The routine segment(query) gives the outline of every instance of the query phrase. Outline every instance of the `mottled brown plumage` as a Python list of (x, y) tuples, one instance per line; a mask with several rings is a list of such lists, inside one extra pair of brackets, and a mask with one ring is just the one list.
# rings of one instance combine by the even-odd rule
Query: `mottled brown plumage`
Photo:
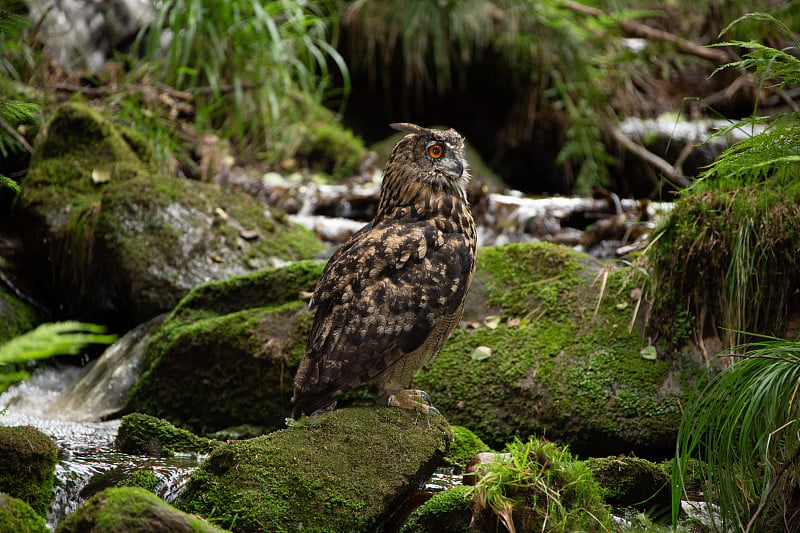
[(476, 232), (464, 189), (468, 180), (463, 140), (457, 132), (426, 129), (412, 124), (392, 124), (393, 128), (409, 133), (394, 146), (385, 167), (378, 210), (373, 220), (353, 235), (330, 259), (317, 286), (310, 305), (316, 312), (304, 359), (295, 378), (294, 417), (335, 408), (337, 399), (348, 390), (367, 383), (375, 390), (377, 401), (408, 408), (420, 405), (418, 391), (406, 391), (416, 371), (436, 356), (460, 319), (466, 294), (475, 268)]

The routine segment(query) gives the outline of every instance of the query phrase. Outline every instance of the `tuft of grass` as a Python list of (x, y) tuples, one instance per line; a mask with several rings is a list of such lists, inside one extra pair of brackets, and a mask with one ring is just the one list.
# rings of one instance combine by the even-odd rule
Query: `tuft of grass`
[[(488, 510), (511, 533), (518, 531), (568, 532), (579, 531), (614, 531), (608, 511), (603, 502), (600, 489), (587, 466), (574, 458), (568, 450), (532, 437), (526, 442), (517, 439), (507, 446), (507, 454), (498, 456), (498, 461), (487, 465), (482, 465), (471, 491), (477, 515)], [(487, 519), (484, 512), (482, 521)]]
[[(335, 48), (335, 11), (328, 3), (279, 0), (264, 2), (248, 0), (172, 0), (161, 3), (154, 22), (140, 33), (134, 49), (144, 49), (143, 64), (156, 66), (150, 72), (154, 82), (192, 93), (197, 112), (196, 125), (200, 130), (212, 130), (238, 147), (241, 154), (273, 161), (292, 156), (305, 139), (306, 131), (298, 126), (320, 114), (322, 100), (337, 93), (331, 82), (334, 71), (344, 79), (344, 93), (348, 90), (347, 68)], [(165, 46), (162, 41), (164, 34), (171, 36)]]
[(691, 402), (680, 425), (672, 483), (673, 505), (673, 523), (677, 520), (681, 497), (686, 495), (687, 473), (692, 457), (703, 459), (704, 494), (708, 502), (719, 505), (721, 520), (713, 525), (715, 531), (796, 531), (800, 525), (800, 475), (797, 467), (800, 460), (800, 403), (798, 399), (800, 384), (800, 342), (769, 338), (764, 338), (759, 342), (751, 343), (748, 351), (727, 368), (712, 378)]

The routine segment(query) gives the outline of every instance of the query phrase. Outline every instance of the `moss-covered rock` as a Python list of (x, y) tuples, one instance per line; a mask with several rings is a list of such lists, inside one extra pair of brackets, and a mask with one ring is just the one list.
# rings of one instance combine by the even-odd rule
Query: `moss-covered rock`
[(471, 459), (479, 453), (491, 451), (490, 447), (483, 442), (480, 438), (467, 428), (460, 426), (451, 426), (453, 437), (453, 441), (445, 458), (445, 464), (451, 465), (463, 470)]
[(46, 525), (44, 518), (35, 512), (31, 506), (24, 501), (4, 493), (0, 492), (0, 532), (15, 533), (48, 533), (49, 529)]
[(435, 494), (424, 504), (415, 510), (411, 514), (400, 529), (400, 533), (463, 533), (469, 530), (473, 509), (473, 504), (469, 486), (459, 486)]
[(285, 418), (289, 416), (294, 374), (304, 353), (311, 317), (300, 294), (314, 289), (323, 266), (313, 261), (303, 261), (288, 266), (198, 286), (183, 299), (153, 336), (147, 347), (142, 365), (144, 372), (132, 391), (128, 403), (128, 409), (168, 420), (178, 426), (187, 427), (201, 435), (239, 424), (250, 423), (273, 429), (283, 427)]
[(0, 427), (0, 491), (27, 502), (39, 515), (46, 516), (53, 497), (52, 493), (57, 452), (56, 446), (51, 438), (35, 428), (27, 426)]
[(15, 295), (8, 291), (5, 286), (0, 285), (0, 345), (15, 337), (34, 329), (41, 321), (40, 312), (31, 305), (23, 301)]
[(55, 531), (59, 533), (132, 533), (146, 532), (161, 533), (219, 533), (224, 531), (200, 518), (186, 514), (174, 508), (146, 490), (138, 487), (108, 488), (93, 496), (85, 502), (72, 514), (59, 524)]
[(178, 428), (166, 421), (144, 414), (134, 413), (123, 417), (115, 441), (115, 447), (123, 453), (154, 456), (156, 457), (173, 455), (175, 453), (188, 453), (205, 454), (210, 452), (222, 443), (198, 436), (186, 430)]
[(131, 472), (130, 475), (116, 484), (117, 487), (137, 487), (142, 488), (150, 492), (154, 492), (160, 481), (155, 471), (148, 468), (144, 468), (142, 469), (137, 469)]
[(214, 451), (208, 460), (194, 473), (176, 505), (187, 512), (199, 514), (238, 533), (305, 531), (312, 532), (366, 531), (380, 529), (381, 525), (432, 473), (446, 452), (451, 438), (447, 423), (440, 415), (386, 407), (342, 409), (299, 420), (286, 429), (245, 441), (233, 441)]
[(246, 193), (153, 173), (147, 163), (139, 158), (144, 152), (97, 112), (81, 104), (71, 103), (59, 107), (46, 127), (13, 213), (26, 244), (26, 261), (33, 275), (44, 281), (39, 298), (68, 315), (92, 321), (138, 323), (171, 309), (192, 287), (200, 283), (262, 269), (283, 261), (311, 257), (324, 248), (308, 230), (288, 221), (282, 213), (271, 210)]
[(607, 503), (617, 508), (635, 507), (641, 509), (656, 507), (667, 508), (671, 505), (670, 475), (663, 466), (643, 459), (634, 457), (618, 456), (619, 457), (595, 458), (586, 459), (585, 463), (603, 489), (604, 498)]
[(297, 156), (306, 162), (313, 171), (323, 172), (338, 180), (356, 174), (366, 152), (362, 140), (335, 120), (328, 122), (320, 122), (309, 125), (309, 139), (298, 148)]
[(672, 453), (680, 415), (677, 400), (693, 375), (691, 365), (679, 368), (666, 362), (643, 357), (642, 350), (648, 346), (639, 327), (632, 327), (641, 281), (633, 269), (602, 270), (597, 260), (564, 247), (540, 243), (486, 247), (479, 251), (476, 276), (465, 309), (465, 319), (478, 329), (456, 330), (432, 366), (416, 376), (414, 387), (429, 391), (436, 406), (455, 424), (469, 428), (488, 444), (498, 448), (516, 436), (546, 435), (548, 439), (567, 444), (577, 453), (600, 456), (634, 451), (639, 455)]
[(797, 335), (800, 312), (797, 295), (800, 288), (800, 255), (797, 250), (800, 239), (800, 182), (777, 176), (764, 182), (744, 184), (733, 178), (729, 180), (711, 180), (694, 187), (677, 201), (670, 215), (659, 227), (647, 254), (653, 269), (654, 294), (649, 324), (653, 335), (668, 346), (678, 346), (689, 341), (697, 341), (706, 359), (749, 340), (749, 334), (783, 337)]

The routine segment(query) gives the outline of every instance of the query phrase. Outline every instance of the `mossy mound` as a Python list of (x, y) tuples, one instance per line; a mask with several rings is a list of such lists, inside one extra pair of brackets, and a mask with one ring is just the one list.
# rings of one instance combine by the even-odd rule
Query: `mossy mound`
[(473, 502), (470, 493), (470, 486), (459, 486), (435, 494), (423, 505), (413, 511), (400, 529), (400, 533), (462, 533), (468, 531), (472, 517)]
[(0, 491), (27, 502), (40, 516), (46, 516), (53, 498), (53, 489), (55, 466), (57, 458), (57, 449), (52, 439), (32, 426), (20, 426), (18, 427), (0, 427)]
[(175, 453), (188, 453), (205, 454), (210, 452), (221, 443), (206, 438), (197, 436), (190, 432), (176, 427), (168, 422), (151, 416), (137, 413), (124, 416), (115, 439), (115, 447), (123, 453), (154, 456), (156, 457), (173, 455)]
[(271, 210), (250, 195), (204, 183), (165, 176), (152, 172), (147, 161), (140, 158), (146, 151), (97, 112), (81, 104), (69, 103), (58, 108), (46, 128), (16, 206), (15, 217), (26, 245), (26, 262), (37, 279), (47, 280), (38, 296), (45, 302), (72, 317), (106, 323), (118, 321), (126, 325), (139, 323), (171, 309), (192, 287), (200, 283), (257, 270), (285, 261), (311, 257), (324, 247), (308, 230), (288, 221), (282, 213)]
[(150, 492), (154, 492), (160, 481), (157, 474), (151, 469), (138, 469), (131, 472), (129, 476), (122, 480), (116, 483), (116, 487), (137, 487), (142, 488)]
[(445, 464), (451, 465), (463, 470), (471, 459), (479, 453), (491, 451), (490, 447), (483, 442), (480, 438), (467, 428), (460, 426), (451, 426), (453, 437), (453, 441), (445, 458)]
[(38, 514), (24, 501), (4, 493), (0, 492), (0, 532), (15, 533), (47, 533), (50, 531), (45, 522), (44, 518)]
[[(776, 180), (736, 187), (724, 183), (713, 191), (714, 183), (691, 189), (677, 201), (671, 214), (657, 230), (648, 253), (653, 269), (653, 284), (656, 293), (652, 295), (650, 327), (667, 345), (674, 346), (689, 340), (703, 341), (703, 337), (721, 339), (727, 350), (748, 340), (743, 332), (781, 337), (785, 336), (792, 318), (800, 315), (797, 295), (800, 290), (800, 255), (797, 250), (800, 239), (800, 183), (793, 181), (782, 184)], [(717, 355), (715, 351), (704, 355), (710, 357)], [(796, 326), (790, 334), (798, 333)]]
[(602, 487), (605, 501), (616, 508), (635, 507), (639, 509), (646, 509), (656, 507), (667, 509), (671, 506), (670, 474), (663, 466), (640, 458), (619, 456), (618, 457), (596, 458), (587, 459), (585, 463), (592, 472), (594, 477)]
[(331, 116), (331, 122), (320, 122), (309, 125), (309, 139), (298, 148), (297, 156), (304, 161), (312, 171), (323, 172), (329, 175), (335, 180), (339, 180), (357, 173), (360, 164), (364, 158), (365, 152), (363, 141), (350, 130), (342, 126)]
[(311, 317), (300, 294), (313, 290), (323, 266), (314, 261), (302, 261), (283, 268), (267, 270), (198, 286), (185, 297), (151, 338), (141, 364), (145, 370), (129, 396), (128, 409), (162, 418), (200, 434), (206, 434), (238, 424), (255, 424), (270, 429), (283, 427), (285, 418), (289, 416), (294, 373), (305, 352), (305, 343)]
[(492, 447), (501, 447), (516, 436), (546, 435), (548, 439), (569, 445), (576, 453), (601, 456), (635, 451), (639, 455), (672, 453), (680, 415), (677, 400), (682, 392), (682, 383), (691, 378), (691, 367), (679, 370), (664, 361), (644, 358), (641, 350), (648, 346), (638, 327), (630, 328), (642, 281), (633, 269), (623, 268), (601, 272), (600, 264), (590, 257), (560, 246), (536, 243), (483, 248), (479, 251), (476, 276), (466, 305), (464, 319), (478, 329), (455, 331), (431, 367), (417, 375), (414, 386), (430, 393), (434, 403), (453, 424), (466, 426)]
[(225, 531), (200, 518), (186, 514), (174, 508), (146, 490), (138, 487), (108, 488), (93, 496), (79, 507), (74, 513), (70, 515), (55, 529), (55, 533), (137, 533), (141, 532), (168, 533), (219, 533)]
[(446, 421), (439, 415), (386, 407), (341, 409), (297, 421), (288, 428), (268, 435), (244, 441), (233, 441), (216, 450), (193, 475), (176, 505), (187, 512), (199, 514), (238, 533), (306, 531), (311, 532), (331, 532), (380, 530), (381, 525), (433, 472), (446, 452), (451, 438)]

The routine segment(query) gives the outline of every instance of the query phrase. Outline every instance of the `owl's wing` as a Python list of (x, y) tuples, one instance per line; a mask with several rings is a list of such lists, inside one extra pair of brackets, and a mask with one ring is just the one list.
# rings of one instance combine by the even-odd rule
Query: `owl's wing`
[(317, 311), (308, 342), (306, 358), (298, 372), (295, 393), (296, 410), (311, 413), (330, 404), (344, 392), (367, 381), (417, 348), (436, 330), (437, 324), (459, 312), (473, 268), (473, 257), (465, 236), (459, 233), (444, 234), (429, 222), (403, 223), (385, 221), (360, 229), (328, 262), (312, 299)]

